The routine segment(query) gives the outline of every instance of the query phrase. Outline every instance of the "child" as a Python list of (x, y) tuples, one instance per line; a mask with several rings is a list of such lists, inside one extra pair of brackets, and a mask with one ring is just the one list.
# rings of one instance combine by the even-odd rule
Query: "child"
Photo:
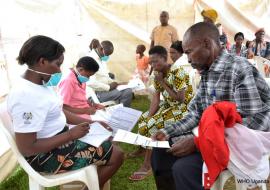
[(138, 77), (146, 84), (148, 81), (149, 74), (150, 68), (148, 63), (149, 63), (148, 59), (149, 59), (148, 57), (144, 55), (146, 48), (144, 45), (141, 44), (137, 46), (136, 51), (136, 57), (137, 67), (135, 72), (135, 76)]

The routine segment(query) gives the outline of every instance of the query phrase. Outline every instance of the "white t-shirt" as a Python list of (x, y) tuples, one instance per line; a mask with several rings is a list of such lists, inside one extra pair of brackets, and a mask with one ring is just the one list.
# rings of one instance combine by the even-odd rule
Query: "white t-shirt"
[(51, 137), (62, 131), (66, 123), (66, 118), (62, 110), (63, 103), (61, 99), (57, 94), (52, 87), (46, 87), (42, 85), (38, 85), (31, 82), (22, 78), (21, 79), (18, 84), (14, 85), (11, 91), (8, 96), (7, 103), (8, 111), (11, 116), (13, 124), (14, 132), (22, 133), (26, 133), (37, 132), (37, 138), (44, 138)]

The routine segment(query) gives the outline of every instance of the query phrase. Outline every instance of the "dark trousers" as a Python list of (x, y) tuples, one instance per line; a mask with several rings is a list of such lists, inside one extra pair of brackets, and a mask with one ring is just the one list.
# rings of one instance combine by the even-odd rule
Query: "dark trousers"
[(119, 91), (116, 89), (109, 91), (96, 91), (96, 94), (98, 98), (101, 103), (103, 102), (110, 101), (117, 101), (121, 103), (126, 107), (130, 107), (130, 106), (132, 99), (133, 96), (132, 89), (129, 88), (121, 91)]
[(166, 152), (166, 149), (153, 148), (152, 156), (151, 161), (152, 168), (156, 182), (157, 190), (203, 190), (202, 183), (202, 166), (203, 162), (200, 153), (197, 152), (187, 156), (179, 158), (172, 155)]

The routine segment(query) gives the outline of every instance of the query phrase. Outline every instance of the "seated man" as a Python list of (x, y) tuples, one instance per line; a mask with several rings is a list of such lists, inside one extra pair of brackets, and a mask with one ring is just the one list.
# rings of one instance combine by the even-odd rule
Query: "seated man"
[(81, 58), (80, 58), (75, 68), (70, 69), (70, 71), (68, 75), (63, 79), (59, 85), (59, 92), (63, 99), (63, 107), (64, 109), (76, 114), (77, 115), (84, 118), (90, 119), (90, 115), (91, 115), (95, 114), (96, 110), (104, 108), (102, 105), (93, 103), (94, 102), (89, 102), (86, 97), (86, 82), (89, 81), (89, 78), (98, 71), (99, 67), (97, 63), (93, 58), (86, 56)]
[[(152, 167), (155, 177), (158, 190), (168, 189), (187, 190), (203, 190), (202, 183), (202, 167), (203, 161), (200, 153), (197, 149), (194, 142), (194, 138), (190, 133), (193, 128), (197, 127), (204, 110), (216, 101), (228, 101), (233, 102), (237, 105), (237, 110), (241, 115), (243, 119), (243, 125), (255, 130), (269, 131), (270, 127), (270, 89), (266, 82), (259, 73), (257, 69), (250, 64), (245, 58), (226, 53), (221, 47), (219, 40), (219, 33), (215, 25), (208, 23), (197, 23), (189, 28), (184, 34), (183, 43), (183, 48), (188, 57), (189, 62), (193, 68), (197, 69), (201, 75), (201, 81), (195, 97), (191, 101), (188, 107), (188, 113), (180, 120), (172, 125), (168, 125), (158, 131), (152, 138), (159, 140), (170, 140), (174, 143), (168, 151), (161, 149), (153, 149), (152, 154)], [(169, 179), (174, 179), (175, 187), (168, 187), (168, 183)]]
[(113, 100), (123, 104), (126, 107), (130, 107), (131, 102), (132, 98), (132, 90), (130, 89), (120, 90), (122, 91), (116, 90), (117, 86), (122, 84), (124, 83), (118, 83), (116, 82), (110, 77), (108, 68), (107, 67), (107, 62), (109, 58), (109, 56), (113, 53), (114, 49), (113, 44), (109, 41), (102, 41), (100, 44), (96, 42), (92, 47), (94, 47), (90, 53), (89, 56), (93, 58), (98, 62), (99, 68), (98, 72), (96, 72), (96, 74), (92, 76), (90, 81), (86, 84), (88, 85), (95, 90), (97, 96), (100, 102), (104, 102)]
[(270, 60), (270, 42), (265, 41), (264, 36), (265, 36), (265, 32), (264, 28), (262, 28), (255, 32), (255, 36), (256, 38), (249, 44), (248, 51), (249, 55), (252, 54), (256, 56), (260, 56), (269, 60)]

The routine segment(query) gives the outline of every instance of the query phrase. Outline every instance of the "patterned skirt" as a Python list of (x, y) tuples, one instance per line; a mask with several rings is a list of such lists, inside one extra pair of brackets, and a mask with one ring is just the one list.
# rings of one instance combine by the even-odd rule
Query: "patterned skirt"
[(156, 114), (151, 117), (148, 117), (149, 111), (145, 112), (140, 118), (138, 122), (138, 131), (140, 135), (147, 136), (149, 137), (154, 134), (160, 129), (164, 128), (165, 125), (169, 125), (181, 119), (182, 119), (183, 115), (184, 115), (186, 110), (182, 109), (181, 104), (180, 106), (176, 105), (177, 106), (172, 106), (161, 104), (159, 109), (156, 113)]
[[(105, 141), (101, 146), (97, 148), (93, 146), (78, 140), (74, 140), (67, 143), (58, 147), (47, 153), (41, 153), (35, 156), (25, 157), (27, 161), (32, 167), (35, 171), (47, 174), (56, 174), (78, 169), (85, 167), (91, 164), (100, 165), (105, 165), (109, 160), (111, 156), (112, 150), (112, 145), (110, 141)], [(60, 133), (62, 133), (68, 130), (66, 126)]]

